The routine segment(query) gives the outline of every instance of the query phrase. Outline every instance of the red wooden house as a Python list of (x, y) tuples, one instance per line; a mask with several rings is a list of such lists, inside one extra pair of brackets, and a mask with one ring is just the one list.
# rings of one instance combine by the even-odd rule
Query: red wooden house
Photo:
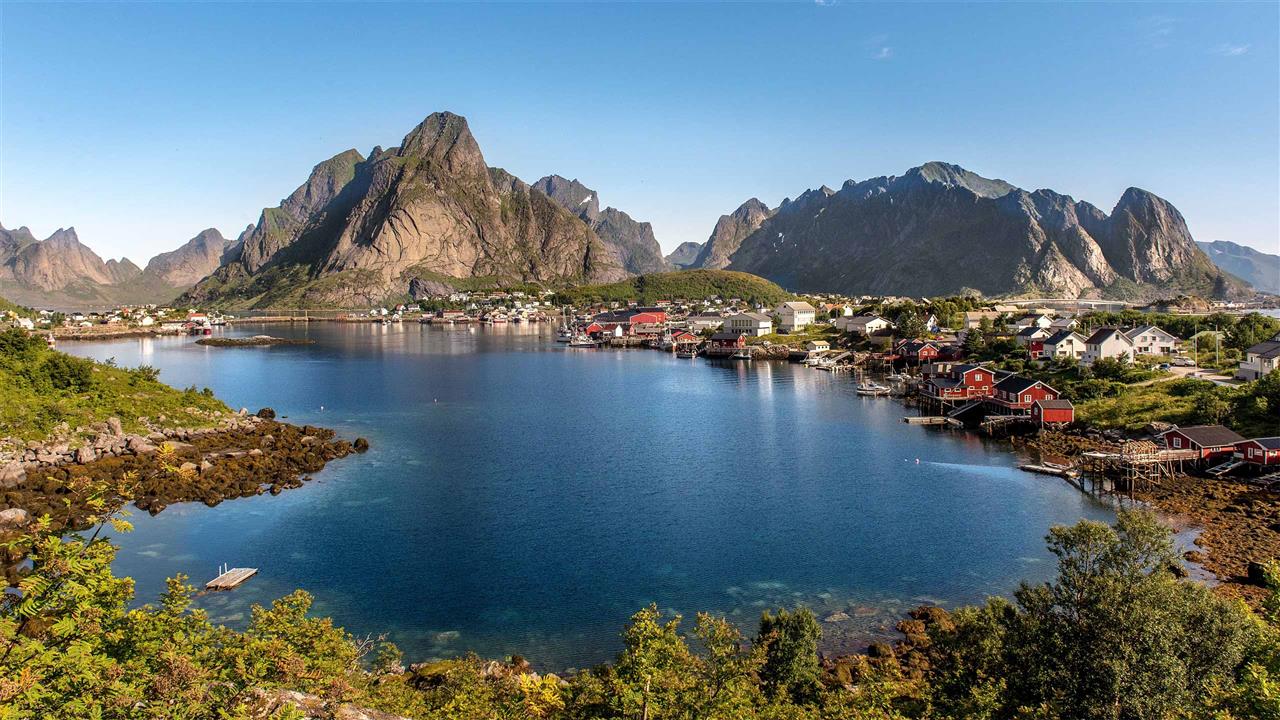
[(919, 364), (934, 362), (938, 358), (940, 353), (937, 345), (930, 341), (913, 339), (901, 341), (896, 348), (896, 353), (907, 361)]
[(1043, 382), (1014, 375), (1010, 375), (997, 383), (994, 387), (994, 393), (989, 402), (998, 409), (1007, 413), (1029, 413), (1035, 402), (1043, 400), (1055, 400), (1060, 396), (1057, 391)]
[(707, 349), (707, 355), (720, 356), (731, 355), (735, 352), (747, 346), (747, 337), (744, 333), (728, 331), (721, 331), (712, 335), (708, 342)]
[(1245, 462), (1256, 465), (1265, 466), (1280, 466), (1280, 437), (1269, 437), (1245, 440), (1236, 444), (1236, 448)]
[(922, 393), (933, 400), (947, 403), (968, 401), (992, 396), (995, 381), (994, 374), (990, 369), (979, 365), (965, 364), (932, 363), (925, 375), (928, 379), (922, 387)]
[(1247, 441), (1235, 432), (1221, 425), (1210, 425), (1170, 429), (1160, 436), (1169, 450), (1194, 450), (1201, 460), (1214, 460), (1235, 454), (1238, 444)]
[(1031, 417), (1040, 425), (1064, 425), (1074, 422), (1074, 408), (1071, 401), (1062, 399), (1044, 399), (1035, 401), (1031, 407)]

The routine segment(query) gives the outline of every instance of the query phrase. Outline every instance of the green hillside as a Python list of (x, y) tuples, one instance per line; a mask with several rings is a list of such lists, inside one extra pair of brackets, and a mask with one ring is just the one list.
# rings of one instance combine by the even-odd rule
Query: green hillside
[(634, 300), (643, 304), (653, 303), (660, 300), (700, 300), (712, 297), (731, 298), (773, 306), (794, 296), (774, 283), (754, 275), (735, 271), (702, 269), (656, 273), (638, 276), (614, 283), (602, 285), (587, 285), (561, 291), (558, 296), (565, 302), (573, 304)]

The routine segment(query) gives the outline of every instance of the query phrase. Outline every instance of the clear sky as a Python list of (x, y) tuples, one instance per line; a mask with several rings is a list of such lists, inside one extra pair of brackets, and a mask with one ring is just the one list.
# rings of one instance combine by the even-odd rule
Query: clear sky
[(314, 164), (345, 149), (394, 145), (432, 110), (465, 114), (488, 162), (530, 181), (551, 172), (578, 179), (599, 192), (601, 201), (652, 223), (664, 248), (706, 239), (718, 217), (755, 195), (771, 206), (810, 187), (902, 172), (925, 161), (942, 160), (1031, 189), (1048, 187), (1110, 210), (1126, 187), (1138, 185), (1168, 199), (1184, 213), (1197, 240), (1226, 239), (1280, 253), (1280, 12), (1278, 4), (869, 4), (823, 3), (656, 5), (0, 4), (0, 223), (30, 226), (39, 237), (70, 224), (103, 257), (125, 255), (140, 263), (213, 225), (231, 237), (300, 184)]

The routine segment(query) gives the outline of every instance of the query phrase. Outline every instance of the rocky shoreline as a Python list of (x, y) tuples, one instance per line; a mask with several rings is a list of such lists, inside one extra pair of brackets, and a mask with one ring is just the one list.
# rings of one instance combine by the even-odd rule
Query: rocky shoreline
[[(1269, 592), (1261, 586), (1260, 563), (1280, 558), (1280, 493), (1238, 481), (1196, 477), (1183, 474), (1159, 484), (1134, 490), (1134, 498), (1167, 515), (1184, 518), (1201, 531), (1193, 543), (1202, 550), (1187, 552), (1187, 559), (1216, 576), (1215, 590), (1224, 596), (1240, 598), (1257, 608)], [(1046, 432), (1025, 441), (1025, 446), (1038, 452), (1044, 457), (1061, 458), (1071, 461), (1088, 450), (1115, 450), (1116, 446), (1101, 439), (1051, 432)]]
[(196, 344), (213, 347), (245, 347), (287, 345), (308, 345), (316, 343), (311, 339), (297, 339), (283, 338), (266, 335), (257, 335), (248, 337), (226, 338), (202, 338), (196, 341)]
[(91, 511), (73, 489), (88, 482), (129, 480), (129, 496), (137, 508), (155, 514), (175, 502), (200, 501), (211, 507), (226, 499), (273, 493), (300, 486), (332, 460), (369, 449), (363, 437), (352, 441), (337, 438), (333, 430), (306, 425), (298, 426), (276, 421), (274, 412), (266, 407), (254, 416), (243, 411), (208, 428), (157, 429), (145, 435), (124, 433), (117, 417), (90, 427), (84, 444), (72, 449), (66, 441), (32, 442), (0, 466), (0, 528), (20, 526), (47, 513), (58, 527), (80, 528)]

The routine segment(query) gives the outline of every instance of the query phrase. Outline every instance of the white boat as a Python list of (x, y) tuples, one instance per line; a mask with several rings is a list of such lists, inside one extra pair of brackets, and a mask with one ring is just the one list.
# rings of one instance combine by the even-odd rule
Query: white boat
[(856, 387), (856, 392), (861, 395), (882, 396), (890, 393), (891, 388), (874, 382), (861, 382)]
[(569, 347), (597, 347), (597, 342), (584, 335), (575, 335), (568, 343)]
[(557, 331), (556, 340), (557, 342), (568, 343), (574, 339), (574, 333), (567, 327), (562, 327)]
[(700, 351), (697, 347), (687, 349), (678, 349), (675, 354), (677, 358), (689, 359), (697, 357)]
[(730, 358), (734, 360), (743, 360), (748, 361), (752, 360), (752, 355), (749, 348), (743, 348), (736, 351)]

